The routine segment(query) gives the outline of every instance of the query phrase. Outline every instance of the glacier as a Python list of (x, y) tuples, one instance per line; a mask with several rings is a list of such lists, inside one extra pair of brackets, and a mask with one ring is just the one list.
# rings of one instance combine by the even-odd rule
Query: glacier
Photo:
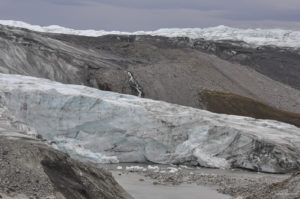
[(53, 33), (66, 34), (96, 37), (112, 34), (117, 35), (149, 35), (154, 36), (177, 37), (187, 37), (191, 39), (202, 39), (218, 41), (219, 40), (228, 40), (241, 41), (245, 42), (254, 46), (259, 46), (270, 45), (274, 46), (283, 47), (300, 48), (300, 31), (277, 29), (244, 29), (234, 28), (222, 25), (214, 27), (206, 28), (177, 28), (161, 29), (153, 31), (145, 31), (127, 32), (115, 31), (93, 30), (77, 30), (56, 25), (44, 26), (32, 25), (21, 21), (5, 20), (0, 20), (0, 24), (14, 27), (23, 28), (39, 32)]
[(26, 76), (4, 74), (0, 74), (0, 104), (5, 107), (15, 118), (29, 125), (50, 142), (54, 143), (57, 148), (69, 154), (73, 157), (89, 161), (114, 163), (121, 162), (149, 162), (163, 164), (175, 164), (196, 165), (215, 168), (241, 168), (264, 172), (283, 173), (300, 169), (300, 129), (292, 125), (270, 120), (259, 120), (247, 117), (211, 113), (207, 111), (138, 97), (99, 90), (79, 85), (68, 85), (44, 79)]

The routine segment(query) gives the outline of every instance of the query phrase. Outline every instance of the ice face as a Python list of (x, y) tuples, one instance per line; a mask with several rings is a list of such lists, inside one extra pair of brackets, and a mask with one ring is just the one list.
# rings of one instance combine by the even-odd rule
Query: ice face
[(257, 120), (252, 118), (211, 113), (207, 111), (126, 95), (103, 91), (83, 86), (62, 84), (48, 80), (25, 76), (0, 74), (0, 101), (17, 119), (25, 122), (34, 128), (48, 140), (56, 142), (59, 149), (68, 153), (73, 157), (96, 162), (145, 162), (199, 165), (207, 167), (226, 168), (236, 167), (268, 172), (286, 172), (300, 168), (300, 129), (294, 126), (276, 121), (264, 120)]

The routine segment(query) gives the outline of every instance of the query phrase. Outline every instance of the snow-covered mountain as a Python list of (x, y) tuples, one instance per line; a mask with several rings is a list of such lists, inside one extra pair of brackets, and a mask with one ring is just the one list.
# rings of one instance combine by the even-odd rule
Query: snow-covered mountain
[(257, 120), (252, 118), (217, 114), (206, 111), (133, 96), (114, 93), (77, 85), (68, 85), (39, 78), (15, 75), (0, 74), (0, 102), (18, 119), (33, 127), (45, 138), (56, 143), (59, 149), (66, 152), (75, 157), (96, 162), (144, 162), (184, 164), (199, 165), (208, 167), (227, 168), (235, 167), (267, 172), (286, 172), (300, 168), (300, 129), (294, 126), (270, 120)]
[(220, 26), (208, 28), (188, 28), (180, 29), (176, 28), (168, 29), (161, 29), (154, 31), (121, 32), (120, 31), (88, 30), (76, 30), (69, 28), (62, 27), (57, 25), (45, 26), (31, 25), (27, 23), (19, 21), (5, 20), (0, 20), (0, 24), (10, 26), (24, 28), (35, 31), (41, 32), (56, 33), (78, 35), (95, 37), (112, 34), (123, 35), (150, 35), (155, 36), (178, 37), (187, 37), (193, 39), (198, 39), (202, 38), (208, 40), (230, 40), (243, 41), (249, 44), (257, 46), (266, 45), (273, 45), (283, 47), (300, 48), (300, 31), (285, 30), (277, 29), (243, 29), (233, 28), (225, 26)]

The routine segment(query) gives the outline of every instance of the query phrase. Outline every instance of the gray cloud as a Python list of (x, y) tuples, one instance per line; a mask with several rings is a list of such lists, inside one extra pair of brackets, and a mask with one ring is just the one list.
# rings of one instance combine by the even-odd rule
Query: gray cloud
[(219, 1), (207, 0), (112, 0), (114, 1), (108, 0), (88, 0), (91, 2), (110, 5), (121, 7), (133, 8), (150, 9), (187, 9), (208, 10), (212, 10), (219, 9), (223, 8), (223, 5), (218, 2)]
[(177, 27), (181, 28), (186, 27), (204, 27), (220, 25), (225, 25), (241, 27), (256, 27), (267, 28), (272, 27), (300, 29), (300, 1), (296, 0), (222, 0), (140, 0), (25, 0), (0, 0), (0, 18), (5, 19), (22, 20), (33, 24), (46, 25), (56, 24), (69, 27), (81, 29), (93, 28), (94, 29), (119, 30), (125, 31), (144, 30), (152, 30), (160, 28), (164, 28)]
[(80, 0), (44, 0), (47, 2), (57, 5), (74, 6), (78, 6), (89, 5), (85, 2)]

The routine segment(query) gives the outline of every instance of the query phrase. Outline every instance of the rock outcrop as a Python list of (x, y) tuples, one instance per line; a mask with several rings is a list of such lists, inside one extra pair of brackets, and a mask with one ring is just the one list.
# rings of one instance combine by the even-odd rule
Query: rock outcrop
[(48, 80), (25, 76), (0, 74), (0, 96), (1, 101), (15, 117), (33, 127), (45, 138), (56, 143), (59, 149), (68, 153), (73, 157), (96, 162), (148, 162), (199, 165), (207, 167), (228, 168), (243, 168), (258, 171), (278, 173), (289, 172), (300, 168), (300, 129), (294, 126), (272, 120), (257, 120), (252, 118), (236, 116), (216, 114), (207, 111), (126, 95), (103, 91), (83, 86), (62, 84)]
[(12, 117), (5, 108), (0, 107), (0, 198), (33, 199), (43, 198), (52, 199), (108, 199), (132, 199), (114, 179), (110, 173), (99, 167), (91, 163), (83, 163), (76, 160), (72, 159), (67, 155), (54, 149), (44, 141), (34, 137), (35, 133), (34, 129), (19, 121)]

